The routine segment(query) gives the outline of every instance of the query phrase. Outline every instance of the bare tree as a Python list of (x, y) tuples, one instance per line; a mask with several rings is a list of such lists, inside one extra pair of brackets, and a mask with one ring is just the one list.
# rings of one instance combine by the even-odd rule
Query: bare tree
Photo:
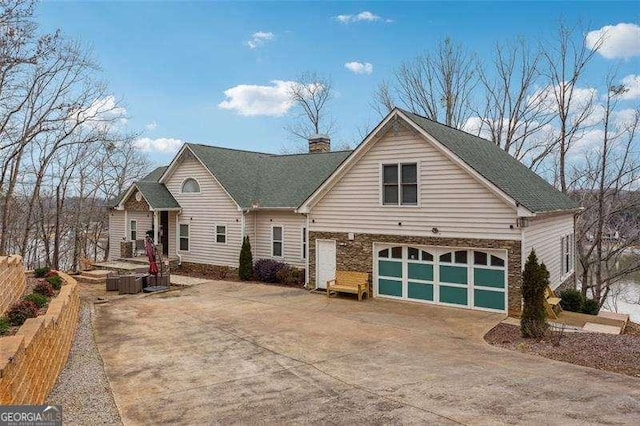
[(333, 96), (332, 87), (332, 83), (330, 79), (314, 73), (305, 72), (300, 75), (295, 83), (290, 86), (289, 93), (290, 99), (293, 104), (294, 114), (292, 121), (286, 128), (293, 136), (307, 140), (312, 134), (325, 134), (330, 135), (334, 130), (334, 123), (327, 110)]
[(486, 137), (514, 157), (534, 169), (554, 150), (554, 144), (549, 139), (549, 124), (554, 117), (547, 107), (547, 92), (539, 89), (542, 83), (542, 76), (540, 72), (541, 52), (531, 48), (524, 39), (518, 39), (515, 43), (497, 44), (490, 70), (480, 69), (479, 76), (483, 102), (476, 112), (478, 123), (475, 129), (478, 135)]
[(385, 117), (392, 111), (395, 106), (396, 102), (393, 96), (393, 90), (387, 81), (383, 80), (377, 87), (373, 95), (373, 98), (371, 102), (371, 106), (381, 117)]
[(640, 157), (637, 145), (637, 136), (640, 125), (640, 110), (635, 110), (632, 118), (620, 119), (617, 109), (620, 98), (628, 89), (623, 86), (613, 84), (616, 79), (610, 76), (607, 81), (609, 88), (602, 107), (603, 111), (602, 119), (598, 123), (602, 136), (597, 146), (588, 151), (582, 164), (578, 164), (574, 168), (576, 190), (575, 195), (580, 198), (585, 211), (579, 217), (577, 238), (582, 290), (585, 295), (589, 292), (602, 305), (607, 298), (614, 284), (640, 269), (640, 257), (631, 249), (640, 245), (640, 195), (637, 190), (640, 179)]
[(577, 28), (560, 23), (557, 31), (556, 38), (541, 45), (542, 54), (544, 59), (544, 72), (548, 80), (549, 108), (556, 116), (554, 123), (558, 127), (554, 145), (557, 146), (558, 158), (557, 178), (562, 192), (566, 193), (568, 189), (567, 180), (567, 153), (574, 144), (592, 124), (589, 120), (593, 112), (596, 92), (592, 90), (584, 89), (579, 87), (583, 80), (588, 65), (602, 44), (602, 40), (596, 42), (592, 49), (587, 47), (584, 36), (576, 37)]
[[(385, 82), (378, 88), (373, 100), (376, 109), (380, 112), (388, 110), (394, 106), (400, 106), (431, 119), (456, 128), (462, 128), (471, 113), (470, 103), (474, 89), (478, 83), (478, 74), (477, 69), (479, 65), (474, 54), (470, 53), (465, 47), (447, 38), (439, 44), (435, 52), (427, 52), (408, 62), (403, 63), (394, 74), (395, 79), (391, 87)], [(396, 97), (399, 103), (393, 101)]]

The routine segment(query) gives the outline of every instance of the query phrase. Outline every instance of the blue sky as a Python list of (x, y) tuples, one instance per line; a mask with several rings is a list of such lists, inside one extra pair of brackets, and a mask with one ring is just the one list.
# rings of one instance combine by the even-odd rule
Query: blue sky
[[(334, 142), (359, 142), (359, 129), (375, 125), (380, 117), (370, 106), (371, 96), (378, 82), (389, 77), (400, 63), (434, 47), (442, 38), (451, 37), (477, 53), (481, 60), (488, 60), (496, 42), (523, 36), (533, 42), (551, 36), (559, 20), (575, 23), (580, 20), (593, 30), (622, 23), (637, 24), (640, 8), (638, 2), (366, 2), (116, 2), (43, 2), (38, 8), (37, 19), (44, 31), (56, 29), (91, 46), (113, 94), (123, 102), (129, 116), (128, 127), (142, 131), (153, 162), (162, 163), (170, 160), (175, 141), (196, 142), (243, 149), (278, 152), (292, 140), (283, 128), (290, 118), (278, 106), (278, 91), (273, 81), (292, 81), (304, 70), (331, 76), (336, 97), (331, 104), (331, 113), (337, 125)], [(597, 56), (590, 70), (594, 87), (610, 65), (619, 64), (621, 76), (640, 74), (638, 56), (619, 60)], [(262, 92), (270, 104), (259, 109), (245, 104)], [(370, 63), (372, 70), (363, 65), (360, 75), (351, 71), (344, 65), (349, 62)], [(233, 91), (234, 98), (225, 97), (225, 91), (241, 85), (246, 85)]]

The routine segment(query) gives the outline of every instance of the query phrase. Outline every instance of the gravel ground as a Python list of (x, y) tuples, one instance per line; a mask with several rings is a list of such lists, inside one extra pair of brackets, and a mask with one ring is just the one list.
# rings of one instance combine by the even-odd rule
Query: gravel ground
[(79, 325), (68, 361), (49, 397), (47, 404), (56, 405), (62, 405), (64, 424), (89, 425), (105, 424), (104, 425), (122, 424), (103, 367), (103, 363), (94, 340), (91, 316), (91, 303), (83, 302), (81, 308)]
[(640, 378), (640, 336), (630, 334), (616, 335), (594, 333), (565, 333), (558, 344), (553, 337), (539, 341), (521, 338), (519, 327), (506, 324), (499, 324), (485, 335), (485, 340), (490, 344), (516, 351), (535, 354), (548, 358), (580, 365), (624, 374)]

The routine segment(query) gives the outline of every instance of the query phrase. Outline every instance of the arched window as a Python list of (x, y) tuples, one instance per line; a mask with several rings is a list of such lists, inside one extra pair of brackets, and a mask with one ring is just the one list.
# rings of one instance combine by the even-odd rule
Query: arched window
[(199, 184), (196, 180), (192, 178), (188, 178), (183, 182), (181, 192), (184, 193), (198, 193), (200, 192), (200, 188)]

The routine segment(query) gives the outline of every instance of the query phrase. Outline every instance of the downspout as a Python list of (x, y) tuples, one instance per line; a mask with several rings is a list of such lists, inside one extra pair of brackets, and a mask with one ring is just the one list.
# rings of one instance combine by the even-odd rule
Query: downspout
[(176, 242), (175, 240), (176, 247), (175, 245), (176, 249), (175, 251), (178, 258), (178, 265), (180, 266), (182, 261), (182, 257), (179, 251), (180, 246), (179, 245), (180, 238), (179, 231), (180, 233), (179, 222), (179, 217), (181, 213), (181, 210), (180, 210), (176, 212)]
[(306, 225), (305, 230), (306, 236), (306, 243), (307, 247), (306, 248), (305, 271), (305, 281), (304, 288), (307, 289), (309, 288), (309, 260), (310, 256), (309, 225), (310, 221), (309, 218), (309, 214), (305, 214), (306, 220)]

